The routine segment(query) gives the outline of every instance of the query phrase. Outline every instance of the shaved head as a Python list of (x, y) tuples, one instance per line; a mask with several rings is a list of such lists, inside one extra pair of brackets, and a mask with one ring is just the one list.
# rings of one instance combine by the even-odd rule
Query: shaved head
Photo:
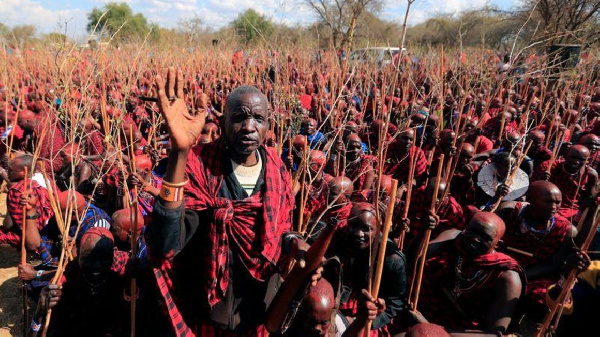
[(459, 249), (465, 254), (471, 258), (475, 258), (482, 255), (492, 252), (498, 242), (503, 236), (505, 232), (505, 223), (499, 216), (494, 213), (488, 212), (477, 212), (470, 221), (465, 230), (461, 233), (459, 241)]
[(554, 184), (550, 182), (541, 180), (540, 181), (536, 181), (530, 184), (528, 189), (526, 195), (527, 200), (529, 200), (537, 198), (544, 194), (561, 194), (560, 189)]

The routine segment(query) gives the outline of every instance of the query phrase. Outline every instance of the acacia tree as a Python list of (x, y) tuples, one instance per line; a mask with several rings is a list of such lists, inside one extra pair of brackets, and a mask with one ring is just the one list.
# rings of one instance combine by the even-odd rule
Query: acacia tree
[(115, 39), (120, 41), (129, 40), (143, 40), (151, 31), (156, 32), (156, 26), (149, 23), (145, 17), (140, 13), (134, 14), (131, 8), (125, 3), (114, 3), (112, 2), (105, 5), (102, 9), (94, 8), (88, 16), (88, 21), (87, 30), (91, 33), (97, 33), (105, 37), (110, 37), (114, 36)]
[(600, 30), (600, 0), (523, 0), (523, 6), (521, 9), (523, 16), (532, 16), (534, 22), (541, 22), (544, 34), (540, 35), (540, 39), (547, 39), (549, 43), (580, 43), (589, 44), (598, 42)]
[(367, 10), (373, 13), (377, 13), (380, 9), (382, 4), (382, 0), (298, 0), (303, 4), (317, 14), (322, 24), (329, 28), (331, 35), (331, 41), (335, 49), (342, 49), (349, 44), (353, 30), (352, 24)]
[(270, 36), (274, 30), (273, 23), (264, 16), (252, 9), (248, 9), (239, 15), (232, 23), (232, 25), (235, 29), (236, 33), (244, 44), (250, 44), (257, 41), (262, 37)]

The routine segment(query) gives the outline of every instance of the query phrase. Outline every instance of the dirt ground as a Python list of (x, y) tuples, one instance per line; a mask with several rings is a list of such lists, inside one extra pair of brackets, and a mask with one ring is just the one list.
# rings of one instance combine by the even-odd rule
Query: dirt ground
[[(21, 306), (21, 286), (17, 276), (17, 265), (19, 262), (19, 253), (15, 248), (6, 246), (0, 246), (0, 337), (13, 336), (22, 336)], [(0, 220), (1, 222), (6, 214), (6, 193), (0, 194)]]

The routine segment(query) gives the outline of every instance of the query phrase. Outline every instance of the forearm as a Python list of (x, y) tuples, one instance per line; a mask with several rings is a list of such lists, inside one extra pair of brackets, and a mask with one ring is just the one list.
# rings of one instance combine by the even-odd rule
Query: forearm
[[(187, 157), (190, 150), (180, 150), (174, 149), (169, 152), (168, 163), (166, 173), (164, 177), (164, 180), (170, 183), (175, 184), (181, 183), (185, 181), (185, 176)], [(179, 208), (183, 203), (182, 199), (181, 201), (166, 202), (165, 200), (164, 204), (165, 208), (170, 209), (174, 209)]]
[(154, 203), (152, 216), (153, 222), (147, 226), (146, 235), (146, 242), (150, 253), (153, 260), (161, 260), (170, 257), (182, 249), (182, 239), (185, 234), (183, 225), (184, 217), (184, 205), (182, 202), (177, 208), (171, 209), (166, 207), (164, 201), (159, 198)]

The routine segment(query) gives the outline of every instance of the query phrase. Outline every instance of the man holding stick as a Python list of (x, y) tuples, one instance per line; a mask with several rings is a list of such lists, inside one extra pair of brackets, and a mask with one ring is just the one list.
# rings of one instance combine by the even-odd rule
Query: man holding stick
[(308, 246), (297, 236), (290, 234), (293, 203), (289, 174), (275, 151), (262, 146), (268, 127), (267, 117), (268, 103), (266, 98), (256, 87), (244, 86), (234, 89), (227, 98), (224, 111), (223, 137), (204, 146), (193, 147), (204, 125), (204, 110), (195, 115), (189, 114), (184, 100), (182, 72), (170, 68), (165, 84), (161, 76), (157, 76), (159, 106), (169, 129), (171, 148), (167, 170), (159, 196), (153, 208), (153, 223), (147, 227), (146, 238), (149, 254), (155, 266), (155, 275), (175, 332), (178, 336), (247, 335), (262, 335), (267, 333), (262, 325), (265, 311), (274, 292), (270, 281), (278, 282), (277, 268), (286, 248), (299, 259)]

